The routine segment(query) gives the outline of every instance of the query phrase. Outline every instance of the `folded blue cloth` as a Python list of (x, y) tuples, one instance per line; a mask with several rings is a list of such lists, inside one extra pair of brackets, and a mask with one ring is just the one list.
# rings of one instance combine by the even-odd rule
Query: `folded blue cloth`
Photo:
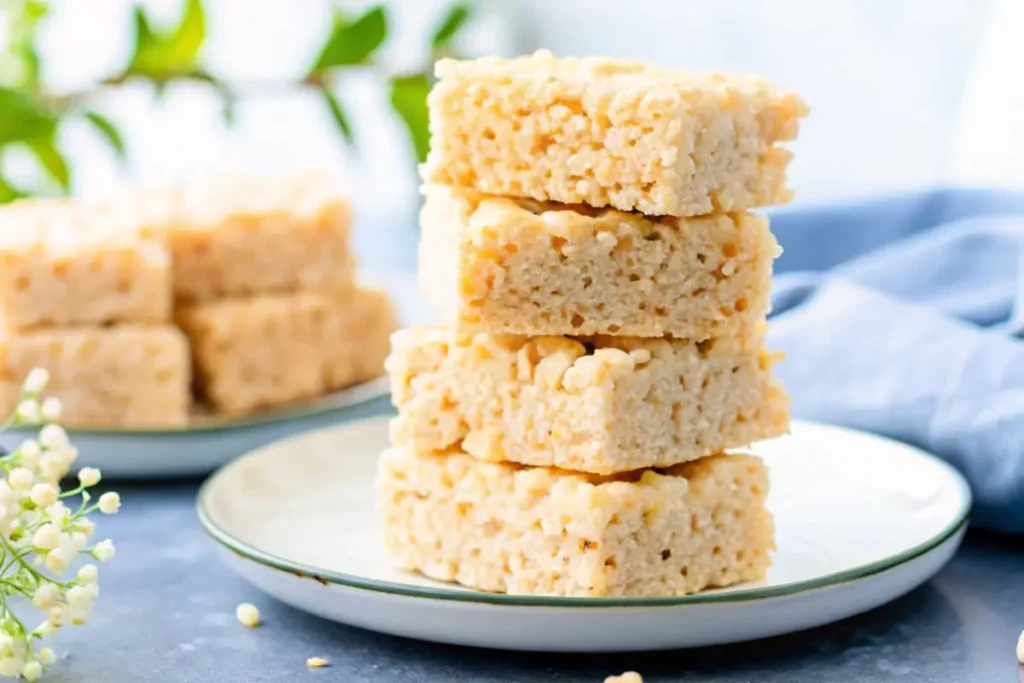
[(793, 398), (793, 415), (882, 434), (920, 446), (946, 459), (967, 477), (975, 497), (973, 524), (997, 531), (1024, 534), (1024, 340), (1024, 198), (1024, 194), (977, 190), (936, 190), (873, 201), (817, 207), (787, 207), (772, 211), (772, 227), (785, 251), (776, 264), (769, 346), (787, 352), (787, 361), (776, 367)]

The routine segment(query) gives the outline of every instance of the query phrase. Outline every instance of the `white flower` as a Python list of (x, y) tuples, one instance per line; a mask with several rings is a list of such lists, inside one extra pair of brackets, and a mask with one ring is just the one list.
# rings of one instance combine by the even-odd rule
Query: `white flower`
[(45, 510), (47, 517), (56, 525), (62, 528), (68, 523), (70, 516), (70, 511), (63, 502), (59, 501), (48, 506)]
[(42, 428), (39, 434), (39, 441), (43, 448), (51, 450), (58, 450), (63, 449), (69, 446), (69, 442), (67, 434), (63, 428), (56, 424), (48, 424)]
[(26, 680), (31, 682), (38, 680), (41, 676), (43, 671), (42, 666), (38, 661), (29, 661), (24, 667), (22, 675)]
[(85, 549), (88, 543), (88, 538), (85, 533), (78, 531), (73, 531), (68, 537), (70, 541), (69, 545), (74, 555), (76, 555)]
[(260, 624), (260, 613), (258, 609), (255, 605), (248, 603), (241, 603), (236, 608), (236, 619), (242, 624), (251, 628)]
[(49, 381), (50, 377), (49, 372), (43, 368), (34, 368), (27, 376), (23, 384), (23, 388), (24, 392), (33, 395), (38, 395), (44, 391)]
[(0, 675), (11, 677), (20, 676), (24, 668), (24, 663), (18, 659), (11, 657), (5, 657), (0, 660)]
[(46, 554), (44, 564), (50, 571), (59, 576), (65, 571), (71, 559), (63, 549), (57, 548)]
[(37, 423), (40, 419), (40, 407), (38, 402), (34, 399), (23, 399), (18, 405), (16, 409), (16, 417), (24, 422), (31, 423)]
[(79, 481), (82, 486), (89, 487), (96, 485), (101, 479), (101, 473), (98, 469), (90, 467), (86, 467), (79, 470), (78, 477)]
[(9, 500), (12, 496), (13, 490), (10, 486), (6, 480), (0, 480), (0, 501), (5, 501)]
[(41, 416), (43, 421), (51, 423), (58, 421), (63, 413), (63, 404), (57, 397), (48, 397), (41, 403)]
[(45, 483), (37, 483), (32, 487), (30, 495), (31, 500), (38, 506), (45, 507), (57, 502), (59, 495), (57, 489), (53, 484)]
[(32, 485), (34, 481), (34, 476), (31, 470), (21, 467), (17, 467), (8, 474), (8, 481), (10, 486), (17, 491), (23, 491), (29, 489)]
[(39, 660), (43, 665), (52, 665), (56, 658), (53, 649), (46, 647), (44, 647), (39, 650), (38, 654)]
[(39, 443), (33, 439), (27, 439), (20, 445), (18, 450), (21, 456), (23, 462), (30, 461), (34, 463), (37, 460), (41, 453), (41, 449)]
[(115, 492), (108, 492), (101, 495), (99, 499), (98, 506), (99, 510), (104, 514), (116, 514), (120, 508), (121, 504), (119, 495)]
[(67, 610), (65, 606), (59, 604), (49, 608), (47, 611), (47, 621), (50, 627), (54, 629), (59, 628), (63, 626), (67, 615)]
[(32, 598), (32, 603), (37, 607), (41, 609), (46, 609), (53, 606), (60, 594), (59, 587), (53, 583), (43, 583), (36, 590)]
[(50, 523), (46, 523), (40, 527), (35, 533), (33, 537), (33, 544), (38, 548), (45, 550), (51, 550), (59, 546), (61, 538), (60, 528), (54, 524)]
[(49, 613), (47, 620), (43, 622), (32, 631), (32, 634), (40, 638), (45, 638), (53, 635), (57, 630), (49, 620)]
[(106, 562), (113, 558), (116, 552), (113, 542), (109, 539), (100, 542), (94, 547), (93, 552), (94, 557), (101, 562)]
[(1018, 660), (1021, 664), (1024, 664), (1024, 631), (1022, 631), (1019, 637), (1016, 648), (1016, 653)]
[(74, 529), (83, 534), (88, 538), (92, 536), (95, 530), (95, 525), (90, 519), (83, 517), (74, 521), (73, 526)]
[(85, 564), (77, 571), (77, 579), (84, 584), (95, 584), (98, 580), (98, 567), (93, 564)]

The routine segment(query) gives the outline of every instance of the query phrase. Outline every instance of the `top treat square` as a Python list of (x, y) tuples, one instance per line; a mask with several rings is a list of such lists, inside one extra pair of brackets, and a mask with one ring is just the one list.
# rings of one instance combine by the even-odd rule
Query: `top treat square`
[(0, 209), (0, 328), (21, 330), (40, 326), (94, 324), (121, 322), (151, 323), (169, 321), (171, 316), (171, 256), (163, 240), (145, 227), (145, 218), (129, 207), (106, 207), (81, 205), (65, 199), (19, 201)]
[(514, 59), (486, 58), (470, 61), (440, 60), (435, 68), (439, 81), (429, 96), (432, 149), (421, 171), (425, 182), (493, 194), (636, 211), (649, 215), (688, 216), (784, 203), (792, 196), (785, 183), (785, 170), (792, 154), (777, 144), (794, 139), (808, 108), (797, 95), (778, 90), (760, 78), (659, 69), (636, 62), (591, 58), (557, 59), (545, 50)]

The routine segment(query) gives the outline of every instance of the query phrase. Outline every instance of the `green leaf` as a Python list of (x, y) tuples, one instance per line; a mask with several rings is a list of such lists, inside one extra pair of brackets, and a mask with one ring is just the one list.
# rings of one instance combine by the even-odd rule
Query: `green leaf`
[(26, 193), (12, 185), (6, 178), (0, 175), (0, 204), (8, 203), (27, 196)]
[(136, 33), (135, 49), (125, 73), (147, 77), (159, 82), (180, 74), (192, 72), (197, 66), (199, 53), (206, 36), (205, 14), (201, 0), (186, 0), (181, 20), (173, 30), (162, 32), (154, 29), (144, 8), (138, 5), (134, 6), (133, 11)]
[(117, 156), (123, 162), (126, 158), (126, 149), (123, 137), (120, 131), (114, 123), (110, 119), (95, 111), (85, 111), (83, 114), (84, 118), (91, 124)]
[(54, 138), (33, 140), (27, 143), (29, 148), (41, 166), (47, 173), (59, 186), (64, 193), (69, 193), (71, 183), (70, 170), (66, 159), (57, 147)]
[(57, 121), (56, 117), (38, 102), (22, 93), (12, 89), (0, 87), (0, 145), (12, 142), (24, 142), (51, 137), (56, 129)]
[(5, 40), (0, 42), (0, 82), (6, 85), (23, 89), (36, 90), (40, 82), (41, 61), (36, 44), (39, 24), (49, 11), (47, 3), (40, 0), (20, 0), (16, 2), (0, 3), (0, 12), (6, 20)]
[(429, 115), (426, 101), (431, 85), (427, 76), (421, 74), (409, 76), (395, 77), (391, 79), (391, 87), (390, 100), (392, 106), (402, 119), (405, 125), (415, 150), (418, 161), (422, 163), (426, 158), (429, 148)]
[(354, 146), (355, 143), (353, 130), (347, 114), (343, 108), (339, 99), (327, 89), (323, 89), (322, 94), (332, 117), (347, 145)]
[(332, 67), (360, 64), (366, 61), (383, 43), (387, 35), (387, 15), (383, 6), (375, 5), (349, 24), (339, 13), (336, 17), (332, 32), (320, 53), (313, 68), (313, 73)]
[(448, 11), (438, 26), (432, 38), (432, 45), (435, 50), (447, 47), (450, 42), (471, 17), (471, 8), (466, 3), (455, 3)]

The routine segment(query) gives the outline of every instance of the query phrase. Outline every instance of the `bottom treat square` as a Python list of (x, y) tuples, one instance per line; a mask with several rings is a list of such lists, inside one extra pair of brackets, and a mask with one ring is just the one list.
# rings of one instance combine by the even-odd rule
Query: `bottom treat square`
[(51, 377), (46, 394), (60, 399), (63, 405), (62, 423), (74, 427), (109, 428), (162, 428), (183, 426), (187, 422), (190, 404), (190, 372), (187, 342), (179, 330), (169, 325), (119, 325), (110, 327), (81, 327), (53, 328), (22, 332), (0, 332), (0, 409), (5, 414), (11, 411), (19, 400), (21, 384), (32, 369), (39, 367), (48, 370)]
[(761, 459), (748, 455), (717, 455), (662, 470), (646, 470), (610, 476), (597, 476), (548, 468), (479, 461), (459, 451), (419, 455), (399, 446), (385, 451), (380, 458), (377, 483), (378, 507), (383, 520), (385, 548), (402, 568), (417, 571), (429, 577), (487, 591), (527, 595), (591, 596), (673, 596), (763, 578), (774, 546), (772, 517), (764, 505), (769, 481)]
[(389, 338), (396, 326), (396, 313), (386, 294), (378, 290), (361, 289), (341, 292), (313, 291), (222, 300), (182, 307), (176, 313), (176, 320), (190, 338), (200, 392), (217, 412), (238, 414), (318, 395), (380, 376), (389, 347)]

